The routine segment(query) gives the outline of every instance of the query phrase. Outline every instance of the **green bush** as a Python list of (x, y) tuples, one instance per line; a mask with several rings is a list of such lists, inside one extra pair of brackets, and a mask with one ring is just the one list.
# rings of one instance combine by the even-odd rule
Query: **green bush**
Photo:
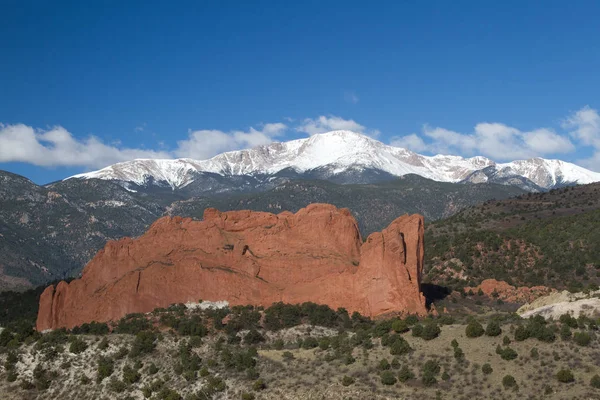
[(152, 327), (146, 317), (142, 314), (136, 313), (138, 314), (129, 314), (122, 318), (118, 323), (114, 331), (115, 333), (126, 334), (136, 334), (144, 330), (148, 330)]
[(591, 336), (586, 332), (576, 332), (573, 337), (574, 342), (580, 346), (588, 346), (591, 340)]
[(516, 329), (514, 335), (515, 340), (518, 341), (523, 341), (529, 338), (530, 334), (528, 330), (525, 326), (521, 325), (519, 325)]
[(518, 357), (518, 353), (513, 349), (509, 347), (501, 348), (503, 347), (497, 346), (496, 351), (496, 353), (500, 355), (502, 359), (507, 360), (512, 360), (517, 358)]
[(304, 339), (302, 344), (302, 348), (307, 349), (311, 349), (315, 348), (319, 346), (319, 343), (317, 339), (313, 337), (309, 336)]
[(597, 374), (593, 376), (590, 381), (590, 386), (594, 387), (595, 388), (600, 389), (600, 375)]
[(69, 348), (69, 352), (77, 354), (81, 353), (86, 350), (88, 346), (86, 342), (76, 337), (71, 341), (71, 343)]
[(415, 378), (415, 375), (407, 365), (403, 365), (400, 370), (398, 374), (398, 378), (401, 382), (405, 382), (407, 381)]
[(485, 332), (484, 328), (483, 327), (479, 322), (474, 319), (472, 319), (468, 324), (465, 331), (467, 337), (472, 338), (476, 338), (482, 336)]
[(397, 381), (396, 376), (395, 378), (394, 373), (388, 370), (389, 371), (383, 371), (380, 376), (381, 379), (381, 383), (385, 385), (394, 385)]
[(499, 336), (502, 332), (502, 330), (498, 321), (494, 320), (491, 320), (486, 327), (485, 334), (488, 336), (494, 337)]
[(395, 320), (392, 324), (392, 330), (393, 330), (397, 333), (403, 333), (408, 331), (409, 329), (408, 323), (404, 320), (398, 319), (400, 320)]
[(112, 374), (114, 370), (114, 363), (112, 359), (100, 356), (97, 361), (97, 382), (100, 383), (104, 379)]
[(561, 339), (565, 341), (571, 339), (572, 335), (571, 329), (568, 324), (564, 324), (561, 326), (560, 333)]
[(489, 363), (485, 363), (484, 365), (483, 363), (482, 370), (483, 374), (488, 375), (492, 373), (493, 371), (493, 369)]
[(251, 329), (244, 337), (244, 343), (248, 345), (257, 344), (265, 341), (265, 339), (257, 330), (253, 329)]
[(427, 387), (435, 385), (437, 382), (437, 380), (435, 376), (430, 372), (424, 372), (422, 375), (422, 383)]
[(412, 336), (417, 337), (421, 337), (423, 332), (423, 325), (422, 325), (418, 323), (412, 327)]
[(129, 357), (133, 358), (145, 354), (149, 354), (155, 349), (157, 336), (154, 332), (146, 331), (142, 331), (137, 333), (130, 352), (129, 353)]
[(556, 377), (559, 382), (566, 383), (574, 382), (575, 381), (573, 373), (568, 369), (561, 369), (556, 375)]
[(253, 393), (243, 392), (241, 398), (243, 400), (255, 400), (255, 395)]
[(260, 391), (265, 389), (266, 387), (266, 385), (263, 379), (259, 379), (255, 381), (253, 385), (253, 390), (256, 391)]
[(136, 370), (128, 365), (125, 365), (123, 369), (123, 376), (122, 378), (123, 382), (128, 383), (126, 384), (131, 384), (135, 383), (139, 381), (141, 377), (141, 374)]
[(342, 379), (342, 385), (345, 386), (349, 386), (355, 383), (355, 379), (351, 377), (347, 376), (344, 376)]
[(441, 330), (438, 325), (438, 324), (432, 321), (428, 321), (430, 322), (425, 323), (420, 337), (424, 339), (425, 340), (431, 340), (437, 338), (441, 332)]
[(502, 380), (502, 383), (505, 389), (514, 388), (512, 389), (517, 389), (518, 387), (517, 383), (515, 379), (512, 375), (505, 375)]
[(391, 366), (387, 359), (385, 358), (379, 362), (378, 367), (379, 370), (388, 370), (392, 367)]
[(396, 336), (392, 339), (393, 341), (389, 344), (390, 350), (390, 354), (393, 355), (401, 355), (406, 354), (412, 351), (412, 349), (409, 344), (403, 337), (399, 335), (394, 335)]

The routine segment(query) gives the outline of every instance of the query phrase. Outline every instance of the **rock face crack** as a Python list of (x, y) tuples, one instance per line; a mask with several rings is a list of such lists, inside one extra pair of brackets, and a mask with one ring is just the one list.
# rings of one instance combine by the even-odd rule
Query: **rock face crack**
[(138, 271), (138, 277), (136, 287), (136, 293), (140, 292), (139, 291), (139, 287), (141, 278), (141, 271)]

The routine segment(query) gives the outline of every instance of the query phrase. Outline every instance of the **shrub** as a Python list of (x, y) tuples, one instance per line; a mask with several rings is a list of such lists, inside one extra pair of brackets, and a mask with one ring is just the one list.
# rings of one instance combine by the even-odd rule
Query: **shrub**
[(580, 346), (588, 346), (591, 340), (591, 339), (590, 335), (586, 332), (576, 332), (573, 337), (574, 342)]
[(435, 360), (429, 360), (427, 361), (426, 361), (422, 368), (424, 374), (425, 373), (430, 373), (434, 375), (440, 374), (439, 373), (441, 369), (439, 363)]
[(251, 329), (244, 337), (244, 343), (248, 345), (257, 344), (265, 341), (265, 339), (257, 330), (253, 329)]
[(460, 360), (464, 359), (464, 354), (463, 350), (459, 347), (455, 347), (454, 350), (454, 355), (455, 359)]
[(68, 350), (72, 353), (78, 354), (81, 353), (86, 350), (88, 346), (86, 342), (76, 337), (72, 340), (72, 341)]
[(561, 325), (560, 334), (562, 340), (567, 340), (571, 339), (572, 335), (571, 328), (566, 324)]
[(285, 344), (283, 340), (281, 339), (276, 339), (273, 343), (273, 347), (277, 350), (281, 350), (283, 349)]
[(118, 323), (114, 331), (115, 333), (128, 334), (136, 334), (144, 330), (148, 330), (151, 326), (149, 322), (143, 314), (129, 314), (122, 318)]
[(393, 372), (389, 371), (383, 371), (380, 376), (381, 380), (381, 383), (385, 385), (394, 385), (397, 381), (396, 377), (395, 377)]
[(151, 363), (147, 370), (147, 371), (149, 375), (153, 375), (157, 373), (159, 370), (155, 363)]
[(154, 332), (146, 331), (142, 331), (137, 333), (130, 352), (128, 357), (136, 357), (145, 354), (151, 353), (155, 349), (156, 345), (155, 343), (156, 339), (156, 335)]
[(114, 368), (114, 363), (112, 359), (100, 356), (97, 362), (97, 382), (100, 383), (104, 378), (108, 377), (113, 374)]
[(263, 379), (259, 379), (255, 381), (253, 385), (253, 390), (256, 391), (260, 391), (265, 389), (266, 387), (266, 385)]
[(109, 343), (107, 338), (105, 337), (98, 343), (97, 348), (100, 350), (105, 350), (109, 347)]
[(493, 371), (493, 369), (489, 363), (485, 363), (484, 365), (483, 363), (482, 370), (483, 374), (488, 375), (492, 373)]
[(560, 316), (559, 320), (562, 324), (567, 326), (571, 328), (577, 328), (578, 324), (577, 319), (573, 317), (569, 314), (564, 314)]
[(494, 337), (499, 336), (502, 332), (502, 330), (498, 321), (494, 320), (490, 321), (486, 327), (485, 334), (488, 336)]
[(424, 340), (431, 340), (438, 337), (441, 332), (441, 330), (438, 325), (438, 324), (432, 321), (430, 321), (425, 324), (422, 331), (421, 336)]
[(521, 325), (519, 325), (516, 329), (514, 335), (515, 340), (518, 341), (523, 341), (529, 338), (530, 334), (528, 330), (525, 326)]
[(393, 355), (401, 355), (406, 354), (412, 351), (412, 349), (409, 344), (402, 336), (396, 335), (393, 339), (393, 343), (389, 344), (390, 350), (390, 354)]
[(437, 382), (437, 380), (433, 374), (429, 372), (424, 372), (422, 376), (422, 383), (426, 386), (431, 386), (436, 384)]
[(242, 399), (243, 400), (255, 400), (255, 395), (253, 393), (243, 392), (241, 397)]
[(319, 343), (317, 339), (309, 336), (310, 337), (306, 337), (303, 341), (302, 348), (307, 349), (311, 349), (315, 348), (319, 346)]
[(392, 330), (393, 330), (397, 333), (403, 333), (408, 331), (409, 329), (408, 323), (404, 320), (399, 319), (399, 320), (394, 321), (392, 324)]
[(459, 345), (456, 339), (454, 339), (451, 341), (451, 345), (454, 349), (455, 348), (459, 347)]
[(518, 357), (518, 353), (514, 350), (512, 348), (508, 347), (503, 348), (499, 346), (497, 346), (496, 351), (496, 353), (500, 355), (502, 359), (507, 360), (512, 360), (517, 358)]
[(121, 393), (125, 391), (127, 387), (127, 386), (124, 382), (119, 380), (114, 377), (110, 380), (109, 386), (110, 390), (117, 393)]
[(472, 338), (474, 338), (482, 336), (485, 332), (483, 327), (480, 323), (473, 319), (468, 323), (468, 324), (465, 331), (467, 337)]
[(535, 360), (537, 360), (539, 357), (539, 352), (537, 348), (535, 347), (531, 349), (530, 353), (530, 357)]
[(291, 360), (295, 358), (293, 354), (289, 351), (284, 351), (286, 352), (283, 352), (282, 356), (284, 360)]
[(507, 389), (511, 388), (516, 389), (518, 388), (517, 383), (515, 379), (512, 375), (505, 375), (502, 380), (502, 383), (505, 389)]
[(503, 338), (503, 344), (506, 346), (510, 344), (511, 342), (510, 338), (509, 337), (505, 335)]
[(347, 376), (344, 376), (342, 379), (342, 385), (345, 386), (349, 386), (355, 383), (355, 379), (351, 377)]
[(122, 378), (123, 382), (128, 383), (126, 384), (131, 384), (135, 383), (139, 381), (141, 377), (141, 374), (136, 370), (132, 368), (129, 365), (125, 365), (123, 369), (123, 376)]
[(386, 360), (385, 358), (381, 360), (378, 365), (378, 369), (383, 370), (388, 370), (392, 367), (391, 366), (387, 359)]
[(423, 325), (416, 323), (412, 328), (412, 336), (417, 337), (421, 337), (423, 332)]
[(593, 376), (590, 381), (590, 386), (600, 389), (600, 375), (597, 374)]
[(407, 365), (403, 365), (398, 374), (398, 378), (401, 382), (405, 382), (409, 380), (414, 379), (415, 375)]
[(556, 377), (559, 382), (566, 383), (574, 382), (574, 376), (570, 369), (561, 369), (556, 375)]

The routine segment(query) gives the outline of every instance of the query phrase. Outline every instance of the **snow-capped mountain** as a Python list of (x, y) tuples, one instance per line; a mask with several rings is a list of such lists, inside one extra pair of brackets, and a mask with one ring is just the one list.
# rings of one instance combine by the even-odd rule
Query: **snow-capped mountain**
[(76, 175), (70, 178), (93, 178), (131, 182), (140, 186), (152, 184), (167, 185), (174, 189), (186, 187), (204, 174), (229, 177), (242, 176), (272, 176), (287, 170), (297, 173), (329, 179), (344, 174), (359, 174), (363, 171), (373, 171), (393, 176), (416, 174), (432, 180), (446, 182), (467, 182), (471, 183), (492, 182), (517, 185), (521, 182), (528, 187), (546, 189), (567, 184), (584, 184), (600, 181), (600, 174), (567, 162), (537, 158), (500, 164), (481, 156), (469, 158), (446, 155), (424, 156), (403, 148), (393, 147), (366, 136), (350, 131), (333, 131), (301, 139), (261, 146), (251, 149), (223, 153), (207, 160), (179, 159), (170, 160), (142, 159), (118, 163), (97, 171)]

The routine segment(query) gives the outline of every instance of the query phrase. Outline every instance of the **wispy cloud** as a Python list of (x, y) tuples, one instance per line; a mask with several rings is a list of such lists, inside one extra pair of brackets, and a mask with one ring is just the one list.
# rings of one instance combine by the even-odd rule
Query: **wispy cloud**
[(356, 104), (360, 101), (358, 100), (360, 100), (357, 94), (353, 91), (345, 91), (343, 97), (345, 102), (346, 101), (347, 103)]
[(500, 161), (557, 155), (572, 153), (587, 148), (591, 148), (595, 151), (592, 157), (577, 161), (589, 168), (600, 170), (600, 117), (596, 110), (586, 106), (568, 116), (561, 125), (563, 132), (558, 132), (551, 128), (544, 127), (525, 131), (502, 123), (477, 123), (471, 133), (463, 133), (444, 128), (425, 125), (420, 133), (393, 137), (390, 143), (395, 146), (404, 147), (419, 152), (450, 154), (456, 154), (465, 156), (482, 155)]
[(347, 120), (340, 117), (329, 115), (331, 116), (320, 116), (316, 118), (310, 118), (304, 119), (300, 125), (296, 127), (296, 130), (311, 135), (337, 130), (347, 130), (368, 135), (374, 137), (379, 136), (380, 132), (375, 129), (367, 129), (366, 127), (351, 119)]
[(135, 132), (143, 132), (145, 129), (147, 124), (145, 122), (140, 125), (136, 126), (134, 129)]

